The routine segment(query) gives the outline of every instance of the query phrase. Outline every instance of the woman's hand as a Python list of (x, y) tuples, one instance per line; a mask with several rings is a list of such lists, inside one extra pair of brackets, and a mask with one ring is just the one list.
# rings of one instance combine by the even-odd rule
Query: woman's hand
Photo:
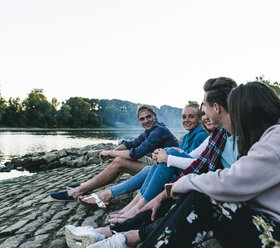
[(157, 155), (160, 149), (155, 149), (153, 153), (152, 154), (152, 158), (155, 164), (158, 164), (157, 159)]
[(159, 163), (167, 163), (168, 155), (164, 149), (157, 149), (157, 153), (155, 155), (153, 153), (153, 157), (154, 156), (156, 161), (157, 161), (157, 165)]
[(144, 204), (146, 205), (139, 210), (137, 214), (145, 211), (150, 210), (152, 211), (151, 220), (154, 221), (157, 211), (161, 205), (162, 200), (165, 198), (165, 191), (164, 191), (161, 193), (152, 200), (146, 204)]
[(172, 185), (170, 196), (174, 199), (176, 200), (179, 199), (181, 194), (180, 193), (176, 193), (173, 189), (174, 183), (173, 186)]

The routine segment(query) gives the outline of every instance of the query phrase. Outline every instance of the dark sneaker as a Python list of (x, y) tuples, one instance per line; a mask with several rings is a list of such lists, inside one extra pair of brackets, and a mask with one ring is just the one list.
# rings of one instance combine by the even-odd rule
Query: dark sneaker
[(50, 196), (53, 200), (58, 201), (75, 201), (75, 200), (72, 196), (68, 196), (68, 195), (67, 191), (62, 191), (64, 192), (58, 192), (50, 194)]

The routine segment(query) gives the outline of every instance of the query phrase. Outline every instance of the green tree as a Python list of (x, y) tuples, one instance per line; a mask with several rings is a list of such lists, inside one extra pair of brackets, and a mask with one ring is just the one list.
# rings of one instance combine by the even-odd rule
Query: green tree
[(69, 126), (75, 128), (80, 127), (84, 127), (88, 126), (88, 121), (91, 110), (91, 107), (89, 103), (85, 101), (80, 97), (70, 97), (66, 102), (67, 105), (70, 106), (70, 111), (71, 117), (68, 123)]
[(273, 89), (274, 89), (278, 96), (280, 96), (280, 84), (277, 82), (271, 83), (269, 80), (265, 79), (264, 75), (257, 77), (256, 78), (257, 81), (265, 84), (269, 86)]
[(25, 113), (23, 110), (23, 106), (22, 106), (20, 98), (9, 98), (4, 116), (3, 117), (3, 124), (13, 127), (24, 127), (26, 124), (26, 118)]
[(48, 102), (48, 101), (43, 93), (43, 89), (33, 89), (31, 93), (29, 93), (28, 97), (23, 101), (23, 105), (26, 113), (27, 123), (29, 126), (38, 127), (53, 127), (54, 119), (54, 113), (52, 104)]
[(88, 125), (92, 127), (101, 127), (103, 123), (103, 117), (99, 112), (99, 99), (92, 99), (84, 98), (82, 99), (90, 104), (90, 112), (88, 120)]
[(103, 117), (100, 115), (96, 113), (96, 111), (91, 110), (90, 114), (89, 112), (88, 121), (88, 126), (93, 127), (101, 127), (103, 122)]
[(72, 118), (71, 111), (71, 107), (67, 104), (63, 102), (61, 107), (57, 114), (57, 119), (60, 127), (66, 127), (70, 126), (70, 119)]
[(6, 103), (5, 99), (1, 96), (1, 91), (0, 93), (0, 123), (2, 119), (2, 118), (5, 113), (6, 107)]

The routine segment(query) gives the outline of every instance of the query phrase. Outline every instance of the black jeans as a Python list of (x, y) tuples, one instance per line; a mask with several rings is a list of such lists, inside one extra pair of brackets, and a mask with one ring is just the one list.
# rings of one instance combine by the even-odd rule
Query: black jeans
[[(223, 242), (226, 247), (235, 248), (255, 248), (264, 247), (269, 248), (276, 247), (280, 247), (280, 223), (274, 221), (267, 215), (254, 211), (243, 203), (219, 203), (211, 199), (207, 196), (197, 192), (193, 191), (181, 197), (171, 208), (167, 214), (163, 218), (152, 224), (152, 229), (142, 224), (139, 231), (140, 236), (143, 243), (139, 246), (142, 248), (150, 248), (155, 247), (160, 248), (164, 247), (175, 248), (183, 248), (192, 247), (204, 240), (214, 236)], [(141, 238), (147, 235), (145, 241)], [(145, 235), (141, 234), (144, 231)]]

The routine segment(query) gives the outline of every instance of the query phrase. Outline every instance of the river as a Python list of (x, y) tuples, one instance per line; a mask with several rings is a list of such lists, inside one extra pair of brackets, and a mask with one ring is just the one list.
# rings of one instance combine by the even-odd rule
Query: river
[[(117, 144), (121, 139), (131, 139), (137, 137), (144, 129), (101, 129), (81, 130), (49, 130), (45, 131), (41, 130), (29, 131), (24, 130), (12, 131), (0, 131), (0, 166), (4, 166), (5, 163), (15, 157), (20, 157), (28, 153), (43, 152), (48, 152), (55, 149), (60, 150), (65, 148), (78, 147), (83, 147), (87, 145), (102, 143), (113, 143)], [(11, 178), (23, 175), (32, 175), (28, 172), (24, 171), (23, 172), (14, 170), (8, 173), (0, 173), (0, 180)], [(175, 129), (171, 131), (179, 138), (184, 135), (184, 130), (179, 129)]]

